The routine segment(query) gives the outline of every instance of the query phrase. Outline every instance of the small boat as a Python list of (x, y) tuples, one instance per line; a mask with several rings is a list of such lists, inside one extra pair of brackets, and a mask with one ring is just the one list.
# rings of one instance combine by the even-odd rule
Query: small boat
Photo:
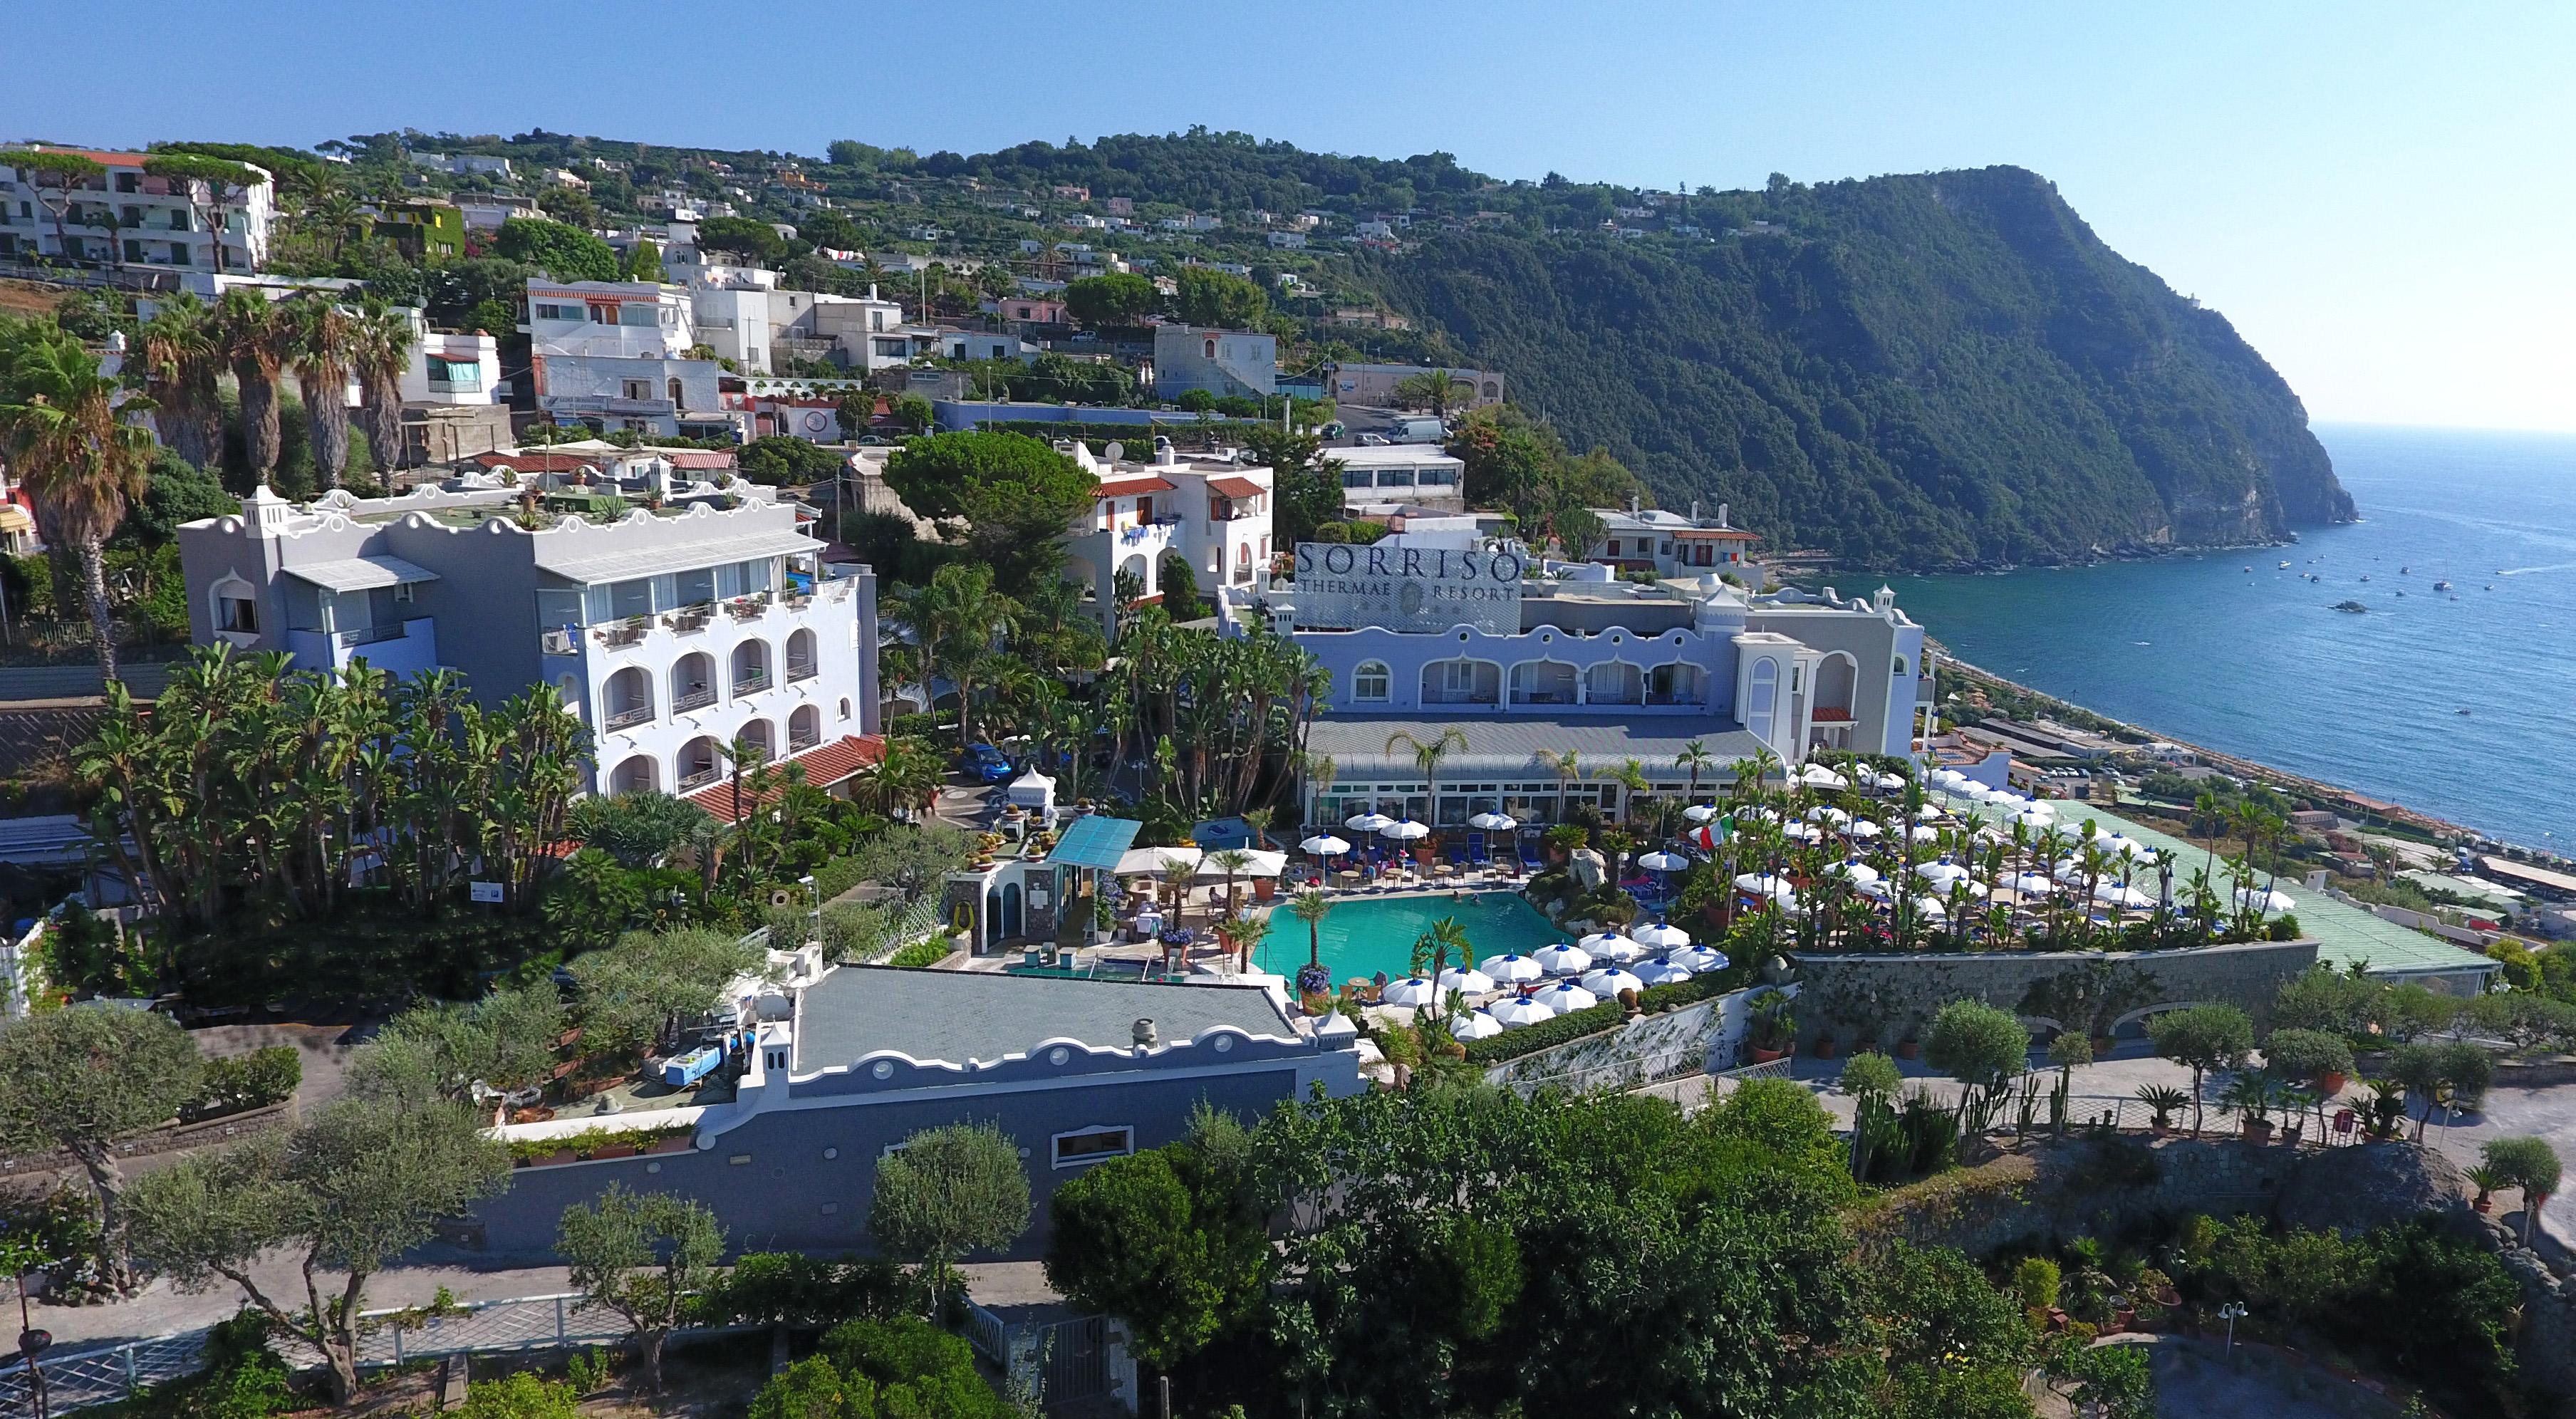
[(2472, 714), (2472, 710), (2468, 708), (2458, 708), (2455, 713), (2462, 716), (2468, 716)]
[(2405, 575), (2410, 574), (2411, 570), (2409, 566), (2402, 565), (2399, 569), (2399, 575)]
[(2242, 570), (2246, 573), (2250, 574), (2252, 568), (2250, 564), (2245, 566)]
[(2362, 574), (2359, 578), (2360, 581), (2365, 583), (2369, 582), (2371, 578), (2368, 574)]
[(2367, 612), (2367, 606), (2355, 600), (2347, 600), (2336, 604), (2331, 608), (2340, 612), (2359, 614)]
[(2447, 580), (2438, 580), (2433, 584), (2433, 589), (2438, 592), (2445, 592), (2452, 590), (2452, 583)]
[(2490, 592), (2495, 589), (2493, 584), (2486, 584), (2483, 589)]
[(2287, 570), (2291, 568), (2291, 562), (2284, 560), (2277, 564), (2277, 569)]

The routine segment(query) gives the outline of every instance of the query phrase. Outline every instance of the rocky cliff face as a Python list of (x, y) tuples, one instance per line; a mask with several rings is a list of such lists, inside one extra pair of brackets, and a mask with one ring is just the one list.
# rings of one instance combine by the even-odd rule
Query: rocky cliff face
[(2289, 386), (2225, 321), (2104, 245), (2041, 177), (2016, 168), (1995, 168), (1794, 188), (1770, 193), (1773, 227), (1696, 246), (1474, 235), (1438, 239), (1374, 269), (1388, 299), (1512, 378), (1518, 401), (1549, 416), (1578, 448), (1600, 443), (1646, 478), (1666, 504), (1725, 501), (1775, 546), (1819, 547), (1860, 564), (1921, 567), (2079, 559), (2126, 547), (2274, 541), (2299, 524), (2350, 520), (2355, 511)]

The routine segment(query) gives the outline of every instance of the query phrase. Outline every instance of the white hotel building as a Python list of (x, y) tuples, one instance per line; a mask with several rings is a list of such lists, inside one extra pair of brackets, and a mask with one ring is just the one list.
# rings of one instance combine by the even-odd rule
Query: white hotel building
[(1163, 575), (1168, 554), (1187, 560), (1197, 589), (1212, 599), (1230, 588), (1247, 592), (1266, 578), (1273, 551), (1272, 469), (1189, 460), (1167, 451), (1150, 464), (1110, 463), (1094, 458), (1080, 441), (1069, 441), (1058, 446), (1101, 481), (1095, 504), (1068, 529), (1065, 576), (1082, 586), (1085, 601), (1107, 623), (1115, 619), (1118, 574), (1135, 577), (1145, 603), (1159, 603), (1167, 590)]
[(821, 563), (822, 545), (799, 529), (795, 508), (768, 501), (747, 484), (687, 486), (660, 512), (637, 505), (606, 524), (571, 512), (534, 531), (518, 523), (518, 489), (465, 482), (367, 501), (338, 492), (299, 508), (260, 488), (238, 514), (186, 524), (179, 533), (195, 641), (290, 652), (298, 669), (339, 669), (359, 659), (400, 676), (439, 666), (461, 671), (476, 698), (493, 704), (540, 684), (553, 687), (594, 732), (593, 792), (651, 789), (688, 794), (725, 778), (724, 746), (738, 737), (763, 745), (772, 761), (816, 755), (835, 765), (852, 761), (852, 741), (879, 729), (875, 579), (864, 567), (843, 575)]
[(217, 242), (222, 242), (221, 269), (234, 273), (254, 273), (267, 257), (275, 214), (274, 185), (265, 169), (251, 168), (261, 179), (245, 189), (226, 188), (219, 203), (206, 182), (176, 181), (144, 172), (149, 153), (72, 150), (103, 165), (105, 173), (67, 191), (9, 164), (9, 151), (0, 149), (0, 259), (53, 258), (92, 266), (214, 273), (218, 269)]

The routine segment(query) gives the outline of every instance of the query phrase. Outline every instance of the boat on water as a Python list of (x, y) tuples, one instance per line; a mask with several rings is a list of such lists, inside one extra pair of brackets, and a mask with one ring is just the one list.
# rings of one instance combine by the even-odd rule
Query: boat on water
[(2290, 569), (2292, 564), (2286, 560), (2279, 562), (2276, 569)]
[(2411, 567), (2402, 564), (2399, 570), (2399, 575), (2408, 575), (2411, 571)]
[(2367, 606), (2355, 600), (2347, 600), (2336, 604), (2331, 608), (2340, 612), (2355, 614), (2367, 613)]
[(2433, 584), (2433, 589), (2438, 592), (2445, 592), (2452, 590), (2452, 583), (2447, 580), (2438, 580)]
[(2456, 710), (2455, 713), (2462, 716), (2468, 716), (2472, 714), (2472, 710), (2464, 707)]

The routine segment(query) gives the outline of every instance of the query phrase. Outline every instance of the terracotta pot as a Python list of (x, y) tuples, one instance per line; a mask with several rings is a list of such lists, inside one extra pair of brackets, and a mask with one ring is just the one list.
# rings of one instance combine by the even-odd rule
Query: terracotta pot
[(686, 1151), (693, 1146), (693, 1134), (682, 1133), (655, 1140), (643, 1150), (647, 1154), (664, 1154)]
[(2317, 1088), (2330, 1097), (2341, 1093), (2348, 1083), (2347, 1076), (2341, 1072), (2331, 1072), (2319, 1076), (2314, 1082)]
[(1897, 1057), (1904, 1059), (1911, 1060), (1918, 1058), (1920, 1046), (1917, 1040), (1909, 1038), (1899, 1042), (1896, 1048)]
[(2491, 1213), (2493, 1209), (2492, 1198), (2481, 1196), (2473, 1200), (2473, 1207), (2478, 1213), (2485, 1214)]
[(599, 1159), (613, 1159), (639, 1156), (643, 1150), (639, 1145), (632, 1143), (613, 1143), (603, 1145), (596, 1149), (593, 1156)]
[(1831, 1037), (1820, 1037), (1816, 1042), (1812, 1051), (1813, 1057), (1820, 1059), (1832, 1059), (1836, 1051), (1836, 1041)]
[(2127, 1331), (2135, 1328), (2137, 1316), (2134, 1308), (2124, 1307), (2116, 1311), (2113, 1325), (2107, 1330)]
[(559, 1148), (539, 1159), (535, 1166), (551, 1166), (567, 1164), (575, 1160), (574, 1150), (567, 1148)]
[(1776, 1061), (1783, 1056), (1784, 1050), (1768, 1048), (1756, 1045), (1751, 1047), (1751, 1054), (1755, 1064), (1763, 1064)]
[(2248, 1120), (2242, 1123), (2242, 1136), (2247, 1141), (2257, 1143), (2268, 1142), (2274, 1129), (2268, 1120)]
[(2149, 1129), (2152, 1136), (2161, 1138), (2170, 1136), (2173, 1131), (2171, 1124), (2160, 1124), (2151, 1122)]

